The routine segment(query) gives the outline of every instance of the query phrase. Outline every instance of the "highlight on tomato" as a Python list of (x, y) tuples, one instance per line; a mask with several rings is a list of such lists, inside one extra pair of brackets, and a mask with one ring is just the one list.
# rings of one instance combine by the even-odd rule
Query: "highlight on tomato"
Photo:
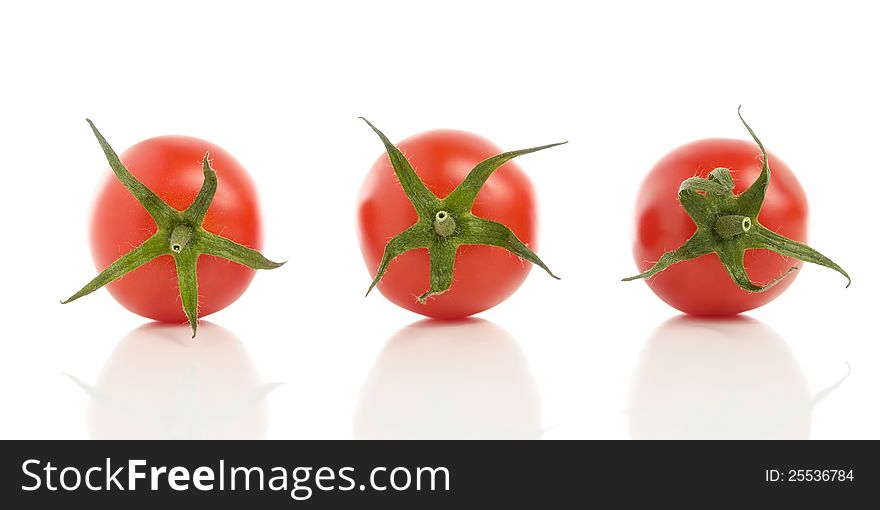
[(647, 176), (639, 192), (636, 211), (636, 236), (633, 251), (640, 274), (623, 280), (648, 279), (649, 287), (664, 301), (683, 312), (698, 315), (732, 315), (762, 306), (780, 295), (791, 283), (802, 262), (814, 263), (837, 271), (851, 283), (850, 277), (838, 264), (806, 244), (807, 224), (807, 197), (790, 168), (766, 149), (738, 111), (740, 119), (757, 146), (743, 140), (705, 139), (679, 147), (662, 158)]
[(240, 297), (250, 284), (256, 269), (274, 269), (284, 264), (269, 260), (258, 251), (262, 245), (261, 223), (255, 187), (243, 166), (223, 149), (207, 141), (185, 136), (161, 136), (142, 141), (118, 156), (91, 121), (87, 120), (103, 151), (113, 173), (100, 188), (93, 209), (90, 240), (93, 259), (100, 274), (62, 303), (68, 303), (106, 286), (113, 297), (127, 309), (139, 315), (162, 322), (189, 322), (195, 338), (199, 318), (223, 309)]
[(404, 308), (429, 317), (445, 319), (463, 318), (488, 309), (502, 302), (518, 289), (530, 270), (530, 263), (540, 267), (553, 277), (558, 279), (534, 252), (537, 236), (535, 195), (527, 175), (511, 159), (559, 145), (559, 143), (502, 153), (494, 144), (483, 138), (464, 131), (438, 130), (421, 133), (394, 145), (381, 131), (364, 119), (384, 144), (387, 154), (380, 157), (369, 172), (361, 188), (358, 211), (359, 238), (363, 256), (373, 279), (367, 294), (376, 286), (387, 299)]

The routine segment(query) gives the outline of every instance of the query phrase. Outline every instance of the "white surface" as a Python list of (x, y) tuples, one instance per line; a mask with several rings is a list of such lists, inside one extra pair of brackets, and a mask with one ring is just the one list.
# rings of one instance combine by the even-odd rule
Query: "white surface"
[[(110, 2), (6, 3), (0, 10), (3, 195), (2, 303), (4, 330), (0, 347), (1, 438), (83, 438), (132, 425), (145, 407), (162, 420), (147, 435), (210, 437), (241, 434), (274, 438), (343, 438), (380, 435), (357, 410), (383, 412), (380, 422), (409, 436), (477, 436), (502, 434), (552, 438), (627, 438), (633, 435), (719, 437), (808, 435), (814, 438), (876, 438), (880, 437), (877, 250), (876, 204), (878, 89), (876, 16), (864, 2), (838, 2), (832, 7), (801, 3), (448, 2), (242, 3), (155, 1), (147, 5)], [(476, 131), (508, 150), (567, 139), (570, 145), (520, 158), (541, 199), (541, 256), (564, 280), (534, 271), (516, 295), (481, 318), (450, 336), (435, 328), (403, 329), (420, 318), (395, 307), (378, 294), (362, 298), (370, 280), (357, 247), (353, 211), (360, 180), (383, 148), (357, 116), (364, 114), (395, 141), (428, 128), (450, 127)], [(239, 339), (200, 334), (197, 345), (180, 339), (122, 340), (146, 321), (125, 311), (104, 291), (64, 307), (57, 303), (94, 275), (85, 229), (92, 195), (107, 165), (83, 118), (91, 117), (118, 151), (156, 134), (187, 134), (208, 139), (231, 151), (250, 171), (258, 184), (264, 210), (267, 256), (291, 259), (280, 271), (260, 273), (241, 301), (208, 319)], [(843, 265), (855, 279), (849, 290), (833, 271), (808, 266), (783, 297), (748, 315), (761, 322), (728, 326), (660, 326), (676, 314), (642, 284), (617, 281), (635, 270), (630, 253), (633, 196), (646, 171), (668, 150), (699, 137), (746, 137), (735, 113), (738, 104), (767, 146), (794, 168), (811, 201), (811, 243)], [(65, 373), (129, 403), (128, 425), (106, 422), (93, 399)], [(286, 383), (236, 413), (240, 428), (231, 427), (205, 409), (234, 404), (264, 383)], [(848, 372), (852, 375), (834, 390), (821, 394)], [(473, 399), (480, 391), (487, 395), (484, 409)], [(100, 373), (128, 373), (120, 382)]]

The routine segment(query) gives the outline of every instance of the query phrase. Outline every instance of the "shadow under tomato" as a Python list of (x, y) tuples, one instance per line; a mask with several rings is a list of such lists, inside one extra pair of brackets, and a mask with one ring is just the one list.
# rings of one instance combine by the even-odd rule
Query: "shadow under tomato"
[(379, 355), (360, 393), (354, 417), (353, 432), (357, 439), (509, 439), (538, 438), (542, 435), (540, 395), (529, 366), (518, 344), (508, 332), (491, 322), (478, 319), (458, 321), (439, 321), (430, 319), (417, 322), (403, 328), (390, 338)]
[(93, 386), (75, 377), (69, 377), (90, 396), (87, 413), (89, 436), (96, 439), (259, 439), (265, 437), (268, 426), (268, 411), (266, 397), (278, 384), (263, 384), (244, 346), (229, 330), (201, 320), (198, 337), (192, 340), (190, 326), (149, 323), (134, 330), (121, 340), (109, 357)]
[(846, 378), (812, 396), (802, 369), (785, 341), (765, 324), (750, 318), (711, 319), (681, 316), (666, 321), (657, 328), (643, 349), (631, 384), (628, 411), (630, 435), (635, 439), (806, 439), (810, 437), (813, 407)]

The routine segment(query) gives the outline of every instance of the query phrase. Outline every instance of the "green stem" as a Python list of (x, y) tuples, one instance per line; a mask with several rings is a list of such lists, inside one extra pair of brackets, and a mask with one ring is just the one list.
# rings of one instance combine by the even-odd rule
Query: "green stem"
[(734, 215), (725, 215), (718, 218), (714, 225), (714, 229), (719, 235), (725, 239), (730, 239), (748, 232), (751, 228), (752, 222), (750, 218), (746, 216), (733, 214)]
[(172, 252), (179, 253), (188, 246), (194, 235), (194, 230), (189, 225), (181, 224), (174, 227), (169, 237), (169, 247)]
[(436, 213), (434, 223), (433, 221), (434, 230), (440, 237), (448, 237), (454, 233), (456, 228), (456, 223), (453, 217), (445, 211), (442, 210)]

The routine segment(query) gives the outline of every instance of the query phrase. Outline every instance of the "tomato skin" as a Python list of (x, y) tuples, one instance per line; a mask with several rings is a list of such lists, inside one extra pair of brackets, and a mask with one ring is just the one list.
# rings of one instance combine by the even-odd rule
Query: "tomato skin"
[[(757, 179), (761, 168), (760, 151), (753, 142), (733, 139), (706, 139), (689, 143), (674, 150), (657, 162), (645, 179), (638, 194), (636, 209), (636, 234), (633, 252), (639, 271), (645, 271), (665, 252), (678, 248), (696, 231), (696, 227), (678, 201), (677, 194), (681, 181), (694, 176), (706, 177), (715, 167), (729, 168), (735, 182), (734, 194), (742, 193)], [(773, 300), (791, 285), (798, 272), (793, 273), (765, 292), (751, 293), (737, 287), (714, 253), (673, 265), (647, 281), (648, 285), (664, 301), (682, 312), (698, 315), (732, 315), (759, 307)], [(758, 217), (759, 222), (767, 228), (802, 243), (806, 243), (808, 210), (806, 196), (794, 174), (785, 163), (769, 152), (770, 182), (763, 207)], [(750, 250), (745, 253), (745, 267), (752, 280), (759, 284), (767, 284), (793, 266), (801, 266), (802, 262), (765, 250)]]
[[(120, 159), (133, 175), (173, 208), (185, 210), (197, 195), (204, 179), (201, 161), (206, 151), (218, 176), (218, 187), (202, 226), (206, 230), (257, 250), (262, 247), (261, 223), (255, 186), (243, 166), (222, 148), (204, 140), (182, 136), (160, 136), (140, 142), (120, 155)], [(93, 259), (99, 271), (143, 242), (156, 231), (156, 225), (145, 209), (108, 169), (108, 174), (98, 192), (92, 214), (90, 232), (90, 242)], [(169, 254), (152, 261), (106, 286), (112, 296), (127, 309), (141, 316), (164, 322), (183, 322), (187, 320), (181, 305), (174, 262)], [(246, 290), (254, 275), (254, 270), (236, 263), (203, 254), (198, 260), (199, 292), (199, 317), (206, 316), (230, 305)]]
[[(502, 248), (491, 246), (469, 245), (460, 247), (456, 259), (453, 284), (447, 292), (432, 297), (423, 305), (415, 299), (429, 288), (429, 257), (426, 249), (411, 250), (394, 260), (378, 286), (379, 291), (389, 300), (406, 309), (430, 317), (442, 319), (463, 318), (488, 309), (502, 302), (518, 289), (530, 271), (531, 265)], [(395, 145), (406, 155), (417, 174), (432, 193), (441, 198), (446, 197), (478, 163), (503, 151), (490, 141), (468, 132), (452, 130), (434, 130), (415, 135)], [(361, 189), (358, 208), (358, 221), (361, 250), (370, 275), (374, 278), (387, 241), (417, 222), (417, 213), (398, 182), (387, 155), (382, 155), (374, 164), (367, 175)], [(534, 251), (537, 237), (535, 196), (530, 180), (514, 161), (509, 161), (493, 173), (477, 196), (472, 212), (477, 216), (505, 224)]]

